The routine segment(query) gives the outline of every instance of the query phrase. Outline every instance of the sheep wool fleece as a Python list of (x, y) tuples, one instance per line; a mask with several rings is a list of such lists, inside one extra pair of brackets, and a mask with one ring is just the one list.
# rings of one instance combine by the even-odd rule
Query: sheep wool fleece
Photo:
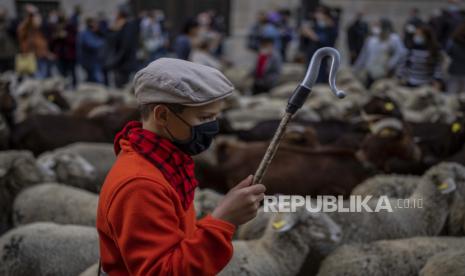
[(232, 239), (235, 229), (235, 225), (208, 215), (197, 222), (193, 203), (186, 211), (176, 191), (166, 180), (161, 172), (152, 164), (132, 149), (130, 142), (122, 138), (119, 142), (121, 149), (116, 161), (106, 178), (100, 194), (97, 215), (97, 228), (99, 236), (100, 254), (103, 271), (110, 275), (215, 275), (224, 268), (230, 260), (233, 252)]

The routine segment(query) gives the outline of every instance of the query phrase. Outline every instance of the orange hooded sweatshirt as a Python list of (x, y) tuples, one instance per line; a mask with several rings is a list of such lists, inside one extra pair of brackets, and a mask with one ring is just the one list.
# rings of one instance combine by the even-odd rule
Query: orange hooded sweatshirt
[(126, 275), (180, 275), (185, 276), (196, 275), (215, 275), (224, 268), (232, 256), (232, 236), (235, 230), (235, 225), (208, 215), (197, 222), (193, 204), (185, 211), (175, 189), (165, 180), (162, 173), (153, 165), (133, 150), (127, 140), (120, 139), (121, 151), (117, 157), (116, 161), (106, 178), (100, 194), (97, 215), (97, 228), (99, 236), (100, 254), (102, 269), (111, 276)]

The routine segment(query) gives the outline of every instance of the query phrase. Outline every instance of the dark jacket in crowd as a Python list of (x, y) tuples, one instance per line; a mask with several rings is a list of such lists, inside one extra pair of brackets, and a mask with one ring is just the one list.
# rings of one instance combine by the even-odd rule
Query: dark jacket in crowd
[(465, 76), (465, 44), (461, 44), (454, 41), (452, 41), (449, 47), (447, 52), (451, 59), (451, 62), (448, 69), (449, 74), (457, 76)]
[(347, 39), (348, 45), (350, 52), (350, 59), (352, 65), (355, 62), (363, 47), (365, 40), (369, 33), (369, 26), (365, 21), (357, 19), (351, 24), (347, 30)]
[[(53, 35), (51, 40), (50, 47), (52, 51), (56, 56), (59, 60), (76, 61), (76, 48), (77, 30), (75, 26), (71, 24), (67, 24), (63, 29), (66, 35), (62, 36), (58, 36), (58, 34)], [(58, 32), (58, 30), (55, 31)]]
[(107, 38), (105, 50), (105, 69), (115, 70), (116, 71), (133, 72), (136, 68), (136, 54), (139, 42), (139, 22), (136, 20), (128, 20), (120, 30), (110, 32)]
[(185, 34), (180, 34), (176, 39), (173, 48), (176, 54), (176, 57), (180, 59), (187, 60), (189, 59), (192, 48), (191, 43), (189, 37)]
[(104, 44), (104, 39), (96, 33), (89, 29), (84, 30), (79, 36), (78, 43), (78, 55), (80, 64), (85, 68), (91, 68), (95, 67), (95, 64), (100, 64), (104, 61), (102, 60), (103, 56), (103, 52), (102, 52)]

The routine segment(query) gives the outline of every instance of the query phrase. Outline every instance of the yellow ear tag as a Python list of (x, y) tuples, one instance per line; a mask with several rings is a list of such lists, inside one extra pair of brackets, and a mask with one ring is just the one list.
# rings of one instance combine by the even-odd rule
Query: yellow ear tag
[(393, 103), (391, 102), (386, 102), (384, 106), (384, 107), (386, 111), (390, 111), (394, 110), (395, 107)]
[(449, 183), (448, 185), (447, 181), (442, 182), (438, 187), (438, 190), (442, 191), (448, 189), (449, 187)]
[(55, 99), (54, 95), (50, 95), (46, 98), (50, 101), (54, 101)]
[(273, 228), (278, 230), (284, 227), (287, 223), (285, 220), (280, 220), (272, 223)]
[(462, 127), (460, 123), (456, 122), (454, 123), (453, 123), (451, 127), (451, 131), (454, 133), (459, 133), (457, 132), (461, 131), (461, 127)]
[(392, 130), (386, 128), (386, 129), (381, 130), (379, 134), (380, 137), (384, 137), (383, 138), (392, 136), (393, 132), (394, 131), (390, 131)]

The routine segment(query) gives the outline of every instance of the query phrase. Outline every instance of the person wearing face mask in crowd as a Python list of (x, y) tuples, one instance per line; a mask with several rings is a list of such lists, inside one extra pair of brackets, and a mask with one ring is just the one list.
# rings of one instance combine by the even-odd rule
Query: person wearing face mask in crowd
[(404, 45), (408, 48), (412, 47), (414, 34), (415, 34), (416, 28), (424, 24), (423, 20), (421, 19), (420, 12), (418, 8), (415, 8), (411, 9), (409, 17), (404, 25), (403, 30)]
[(264, 197), (265, 187), (261, 184), (252, 185), (252, 176), (248, 177), (227, 193), (211, 214), (197, 221), (193, 202), (195, 190), (198, 184), (194, 174), (194, 162), (191, 156), (196, 155), (206, 150), (219, 130), (218, 117), (223, 105), (223, 100), (232, 94), (234, 87), (222, 73), (213, 68), (178, 59), (160, 58), (138, 72), (134, 79), (134, 92), (141, 111), (141, 121), (131, 121), (115, 136), (114, 147), (117, 158), (106, 178), (100, 193), (97, 214), (97, 226), (100, 248), (100, 270), (109, 275), (216, 275), (225, 267), (232, 257), (232, 237), (237, 227), (255, 217), (261, 201)]
[(407, 49), (407, 53), (398, 72), (398, 76), (403, 84), (410, 87), (414, 87), (431, 84), (439, 89), (441, 88), (442, 72), (442, 57), (440, 45), (436, 39), (431, 28), (426, 25), (422, 25), (417, 27), (412, 38), (411, 46)]
[[(301, 29), (301, 36), (303, 37), (303, 41), (306, 45), (306, 47), (302, 47), (305, 53), (307, 66), (309, 64), (312, 57), (319, 48), (326, 47), (334, 47), (338, 35), (336, 22), (331, 15), (328, 8), (322, 6), (317, 8), (314, 14), (314, 20), (311, 22), (303, 22)], [(317, 78), (317, 83), (327, 82), (328, 77), (327, 60), (324, 60), (321, 65), (319, 74)]]
[(373, 82), (379, 79), (389, 77), (393, 75), (397, 69), (406, 51), (401, 39), (393, 30), (392, 23), (387, 19), (382, 19), (377, 23), (376, 21), (371, 30), (372, 34), (366, 41), (358, 58), (353, 67), (354, 71), (358, 75), (364, 80), (366, 87), (370, 87)]
[(275, 39), (272, 37), (263, 36), (260, 39), (259, 49), (255, 65), (253, 70), (250, 74), (254, 81), (252, 91), (254, 95), (267, 92), (276, 85), (280, 75), (282, 68), (282, 59), (280, 54), (274, 46)]

